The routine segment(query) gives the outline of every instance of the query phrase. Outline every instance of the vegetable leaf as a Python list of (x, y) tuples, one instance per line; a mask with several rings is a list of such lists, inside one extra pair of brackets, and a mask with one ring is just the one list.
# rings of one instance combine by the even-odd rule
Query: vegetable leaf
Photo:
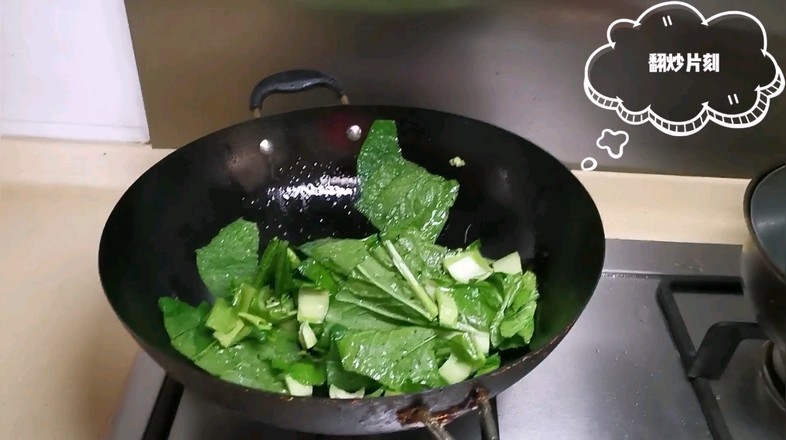
[(298, 272), (304, 277), (308, 279), (314, 287), (331, 292), (335, 292), (339, 286), (339, 282), (329, 269), (313, 259), (309, 258), (302, 262), (298, 268)]
[[(353, 304), (390, 320), (417, 325), (426, 325), (429, 321), (414, 309), (391, 296), (391, 292), (396, 291), (400, 294), (404, 289), (396, 285), (391, 285), (385, 290), (370, 282), (352, 278), (344, 283), (336, 295), (337, 301)], [(411, 303), (416, 300), (410, 298)]]
[[(277, 323), (289, 320), (297, 313), (294, 300), (291, 295), (285, 295), (280, 298), (269, 298), (261, 304), (257, 304), (258, 315), (270, 322)], [(269, 290), (262, 290), (261, 292), (270, 291)]]
[(193, 307), (186, 303), (177, 299), (169, 297), (161, 297), (158, 302), (164, 317), (164, 324), (172, 344), (175, 349), (190, 359), (204, 350), (214, 342), (211, 331), (204, 325), (211, 307), (206, 303), (202, 303), (197, 307)]
[(334, 343), (332, 348), (328, 355), (326, 362), (326, 367), (327, 383), (349, 392), (355, 392), (362, 388), (369, 389), (375, 387), (375, 382), (371, 379), (365, 376), (345, 370), (342, 364), (338, 350)]
[(196, 251), (196, 262), (199, 274), (204, 283), (212, 294), (217, 297), (229, 296), (233, 282), (251, 282), (257, 270), (259, 234), (256, 224), (240, 218), (221, 229), (208, 245)]
[(374, 239), (347, 239), (325, 238), (306, 243), (300, 246), (301, 251), (330, 270), (344, 276), (349, 275), (354, 269), (358, 265), (368, 256), (367, 244)]
[(408, 266), (415, 273), (416, 277), (422, 284), (427, 280), (440, 280), (452, 283), (448, 273), (444, 269), (442, 262), (445, 257), (449, 252), (448, 249), (425, 240), (421, 238), (413, 231), (406, 231), (395, 240), (394, 245)]
[(172, 342), (173, 347), (208, 373), (228, 381), (253, 388), (277, 392), (285, 392), (283, 382), (275, 376), (269, 363), (259, 358), (260, 347), (255, 341), (245, 341), (225, 349), (212, 337), (210, 329), (205, 324), (210, 309), (207, 303), (203, 303), (198, 307), (192, 307), (186, 303), (173, 298), (163, 297), (159, 299), (159, 307), (163, 313), (165, 326)]
[(392, 389), (416, 389), (441, 385), (434, 351), (436, 335), (433, 330), (415, 327), (403, 327), (390, 331), (365, 331), (347, 334), (336, 341), (342, 365), (348, 371), (367, 376)]
[(375, 247), (367, 257), (358, 265), (352, 276), (357, 279), (370, 283), (413, 311), (430, 321), (436, 314), (428, 311), (420, 300), (414, 295), (413, 288), (403, 276), (403, 271), (395, 265), (387, 252), (380, 247)]
[(295, 290), (295, 283), (293, 277), (293, 271), (298, 263), (292, 257), (292, 252), (287, 241), (280, 239), (274, 237), (268, 244), (260, 260), (259, 267), (254, 280), (254, 287), (261, 288), (267, 286), (271, 287), (273, 291), (273, 295), (280, 298), (285, 295), (290, 294)]
[(258, 356), (259, 344), (252, 341), (245, 341), (228, 348), (222, 348), (217, 342), (213, 344), (193, 359), (198, 366), (207, 372), (222, 379), (242, 385), (259, 389), (277, 392), (285, 392), (284, 384), (274, 373), (269, 363)]
[(501, 359), (498, 353), (488, 357), (487, 357), (483, 366), (477, 371), (476, 375), (481, 375), (489, 373), (499, 368), (501, 364)]
[(293, 332), (283, 328), (274, 328), (270, 331), (265, 333), (264, 339), (260, 340), (257, 349), (259, 358), (269, 361), (273, 368), (283, 372), (287, 371), (292, 364), (301, 358), (301, 349), (298, 338), (296, 327)]
[(492, 282), (486, 281), (478, 281), (467, 284), (456, 284), (450, 289), (464, 322), (478, 330), (489, 332), (496, 316), (497, 312), (501, 306), (501, 293), (498, 288)]
[[(534, 331), (534, 316), (538, 294), (535, 275), (529, 271), (519, 275), (506, 275), (504, 281), (504, 290), (505, 294), (502, 305), (499, 309), (492, 324), (491, 335), (493, 345), (499, 345), (505, 339), (519, 336), (522, 345), (529, 343)], [(512, 348), (511, 344), (507, 344), (507, 348)]]
[(289, 375), (298, 382), (307, 385), (316, 386), (323, 385), (326, 381), (326, 377), (325, 364), (321, 362), (317, 362), (308, 360), (301, 360), (291, 365), (288, 371)]
[(361, 306), (351, 303), (338, 300), (331, 302), (325, 322), (331, 326), (337, 326), (345, 329), (354, 330), (381, 330), (379, 331), (392, 330), (398, 326), (383, 316), (375, 313)]
[(476, 367), (482, 366), (485, 362), (485, 355), (479, 351), (474, 343), (471, 335), (467, 333), (458, 333), (448, 339), (450, 343), (452, 353), (454, 353), (461, 360)]
[[(274, 374), (269, 362), (261, 360), (257, 357), (249, 357), (247, 361), (239, 364), (231, 370), (225, 370), (220, 376), (220, 378), (246, 387), (281, 393), (285, 391), (285, 386), (282, 380), (278, 376)], [(248, 350), (253, 352), (253, 349)]]
[(434, 242), (441, 232), (447, 220), (449, 210), (457, 198), (459, 186), (455, 180), (448, 180), (440, 176), (431, 174), (425, 169), (404, 159), (400, 153), (395, 122), (387, 120), (378, 120), (373, 123), (358, 157), (358, 176), (360, 180), (360, 196), (356, 206), (386, 238), (393, 238), (402, 233), (413, 230), (420, 237), (430, 242)]
[(254, 280), (255, 287), (259, 288), (273, 284), (276, 273), (277, 262), (280, 253), (279, 250), (283, 242), (274, 237), (268, 244), (259, 260), (259, 267)]
[(433, 317), (424, 307), (423, 302), (413, 294), (412, 287), (402, 275), (387, 252), (373, 240), (350, 240), (343, 246), (336, 245), (342, 241), (331, 239), (327, 239), (307, 247), (303, 251), (326, 267), (333, 267), (348, 277), (338, 288), (335, 296), (336, 300), (354, 304), (377, 314), (394, 320), (416, 324), (427, 324)]
[(359, 177), (368, 180), (362, 184), (367, 186), (374, 185), (382, 187), (389, 182), (389, 179), (381, 179), (375, 180), (370, 178), (375, 172), (382, 169), (392, 161), (403, 161), (398, 143), (398, 135), (395, 121), (391, 120), (378, 120), (371, 124), (368, 135), (361, 148), (357, 165)]
[(295, 285), (293, 281), (292, 273), (294, 268), (292, 262), (288, 255), (290, 251), (287, 243), (283, 242), (279, 247), (275, 269), (275, 278), (273, 284), (274, 294), (279, 297), (292, 293), (295, 289)]

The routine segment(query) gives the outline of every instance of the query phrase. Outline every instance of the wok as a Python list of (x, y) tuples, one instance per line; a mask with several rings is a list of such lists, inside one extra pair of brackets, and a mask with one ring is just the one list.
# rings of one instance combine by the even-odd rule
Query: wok
[[(590, 195), (567, 168), (543, 150), (512, 133), (486, 123), (438, 111), (406, 107), (367, 105), (339, 105), (295, 111), (251, 120), (211, 133), (171, 153), (144, 173), (121, 197), (107, 220), (100, 242), (99, 267), (101, 282), (113, 310), (136, 341), (168, 374), (186, 387), (220, 405), (273, 426), (296, 431), (332, 435), (355, 435), (390, 432), (426, 426), (433, 434), (446, 438), (443, 425), (479, 406), (488, 438), (497, 438), (487, 401), (523, 378), (545, 358), (568, 333), (592, 296), (603, 266), (605, 238), (600, 216)], [(540, 296), (535, 333), (529, 350), (507, 353), (499, 370), (453, 385), (414, 394), (347, 400), (283, 395), (253, 389), (220, 380), (199, 369), (171, 347), (156, 300), (163, 296), (174, 296), (193, 305), (211, 298), (195, 266), (195, 250), (207, 244), (222, 227), (241, 216), (259, 223), (261, 248), (276, 234), (297, 243), (327, 236), (362, 237), (374, 231), (367, 221), (351, 207), (358, 190), (355, 176), (356, 156), (373, 120), (388, 119), (396, 120), (403, 156), (430, 171), (460, 181), (460, 194), (438, 243), (455, 248), (480, 238), (484, 255), (496, 258), (516, 250), (538, 275)], [(250, 107), (258, 115), (264, 98), (275, 93), (291, 93), (325, 86), (345, 103), (349, 102), (341, 85), (334, 79), (316, 71), (299, 70), (280, 73), (262, 80), (252, 91)], [(448, 164), (457, 155), (467, 164), (459, 169)]]
[(781, 163), (772, 169), (766, 171), (749, 183), (744, 196), (744, 214), (748, 232), (748, 236), (742, 250), (741, 269), (744, 293), (751, 301), (759, 324), (766, 335), (773, 343), (773, 358), (782, 380), (785, 375), (784, 368), (786, 364), (786, 164)]

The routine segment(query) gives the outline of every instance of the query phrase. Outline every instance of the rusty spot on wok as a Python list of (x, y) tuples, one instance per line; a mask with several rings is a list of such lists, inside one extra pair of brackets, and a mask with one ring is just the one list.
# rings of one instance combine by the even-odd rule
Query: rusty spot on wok
[(478, 403), (479, 399), (488, 399), (488, 393), (484, 390), (474, 390), (466, 399), (460, 403), (438, 412), (433, 412), (422, 406), (418, 405), (400, 410), (397, 414), (397, 418), (402, 425), (422, 424), (426, 421), (434, 422), (444, 426), (455, 420), (463, 413), (469, 410), (474, 410), (478, 408)]

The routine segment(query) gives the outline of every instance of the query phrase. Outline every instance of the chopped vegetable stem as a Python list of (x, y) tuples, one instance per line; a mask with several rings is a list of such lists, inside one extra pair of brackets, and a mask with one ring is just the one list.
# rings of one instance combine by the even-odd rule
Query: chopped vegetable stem
[(383, 244), (390, 255), (395, 266), (404, 277), (418, 298), (423, 304), (428, 314), (427, 318), (432, 319), (438, 315), (438, 307), (414, 276), (409, 268), (403, 260), (400, 254), (391, 242), (386, 240)]
[(400, 295), (388, 287), (383, 285), (377, 281), (373, 275), (367, 273), (362, 267), (358, 267), (358, 271), (359, 271), (373, 284), (387, 293), (392, 297), (411, 308), (426, 318), (431, 320), (433, 316), (427, 311), (412, 301)]
[(418, 322), (407, 317), (403, 315), (391, 312), (382, 307), (375, 306), (371, 304), (364, 302), (355, 302), (345, 301), (370, 311), (389, 318), (398, 321), (409, 323), (417, 326)]

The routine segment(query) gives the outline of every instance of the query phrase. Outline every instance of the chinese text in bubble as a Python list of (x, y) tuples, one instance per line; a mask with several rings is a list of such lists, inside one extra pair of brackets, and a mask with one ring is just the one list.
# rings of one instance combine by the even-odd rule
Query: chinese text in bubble
[(685, 69), (685, 72), (720, 72), (719, 57), (719, 53), (706, 53), (702, 54), (696, 53), (688, 53), (684, 55), (677, 53), (650, 53), (648, 61), (650, 73), (679, 72)]

